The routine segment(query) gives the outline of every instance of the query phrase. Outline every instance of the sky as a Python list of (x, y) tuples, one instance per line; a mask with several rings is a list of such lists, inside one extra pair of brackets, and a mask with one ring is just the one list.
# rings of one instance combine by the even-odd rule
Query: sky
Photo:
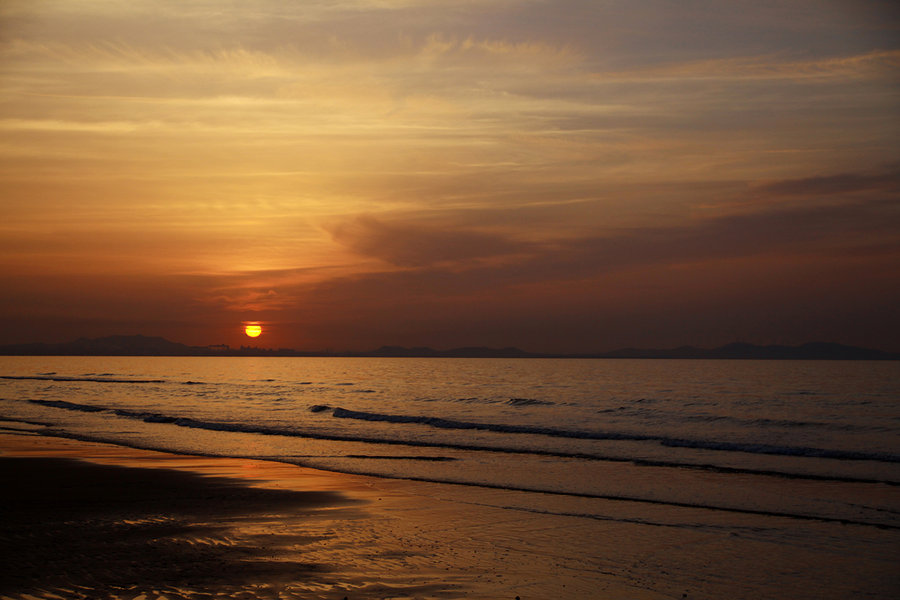
[[(590, 352), (625, 347), (715, 346), (736, 341), (771, 344), (829, 341), (900, 351), (900, 7), (888, 0), (199, 0), (1, 0), (0, 19), (0, 343), (55, 342), (117, 334), (145, 334), (195, 345), (218, 344), (363, 351), (384, 345), (517, 347), (538, 352)], [(264, 334), (252, 341), (241, 333), (243, 322), (261, 322)]]

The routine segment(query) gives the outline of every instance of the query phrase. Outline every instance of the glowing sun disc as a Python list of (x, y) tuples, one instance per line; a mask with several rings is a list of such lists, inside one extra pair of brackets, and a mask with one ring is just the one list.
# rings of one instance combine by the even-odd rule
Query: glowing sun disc
[(259, 336), (262, 332), (262, 327), (259, 325), (246, 325), (244, 329), (245, 334), (250, 337), (254, 338)]

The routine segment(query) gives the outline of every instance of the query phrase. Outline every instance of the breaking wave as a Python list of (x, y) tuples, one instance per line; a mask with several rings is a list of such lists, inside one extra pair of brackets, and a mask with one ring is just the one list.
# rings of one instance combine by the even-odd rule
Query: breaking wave
[(506, 403), (507, 405), (514, 406), (550, 406), (556, 404), (553, 402), (528, 398), (510, 398)]
[[(581, 431), (519, 425), (459, 421), (427, 416), (393, 415), (355, 411), (337, 407), (332, 410), (333, 417), (337, 418), (398, 424), (414, 424), (453, 430), (475, 430), (506, 434), (518, 434), (589, 440), (641, 441), (652, 442), (669, 447), (689, 448), (725, 452), (734, 452), (853, 461), (871, 461), (900, 464), (900, 455), (882, 452), (865, 452), (798, 446), (789, 446), (713, 440), (673, 438), (656, 435), (609, 431)], [(173, 424), (182, 427), (219, 431), (316, 439), (427, 447), (439, 447), (469, 450), (561, 456), (603, 460), (625, 460), (629, 462), (664, 465), (663, 461), (645, 461), (619, 458), (587, 453), (547, 451), (514, 445), (496, 445), (463, 444), (439, 441), (410, 440), (409, 436), (397, 433), (387, 438), (383, 437), (335, 434), (284, 427), (228, 422), (206, 421), (189, 417), (73, 403), (64, 401), (32, 399), (28, 402), (49, 407), (82, 412), (108, 412), (121, 417), (141, 420), (148, 423)], [(312, 407), (319, 412), (330, 410), (324, 404)], [(673, 462), (671, 466), (698, 466)]]
[(789, 456), (797, 456), (843, 460), (866, 460), (895, 463), (900, 461), (900, 455), (888, 453), (851, 451), (797, 446), (786, 446), (755, 443), (726, 442), (722, 441), (674, 438), (657, 435), (610, 431), (565, 430), (552, 428), (521, 425), (459, 421), (430, 416), (408, 415), (394, 415), (356, 411), (338, 407), (334, 409), (333, 416), (339, 418), (402, 424), (420, 424), (442, 429), (477, 430), (513, 434), (526, 434), (577, 439), (598, 440), (653, 441), (665, 446), (720, 451)]

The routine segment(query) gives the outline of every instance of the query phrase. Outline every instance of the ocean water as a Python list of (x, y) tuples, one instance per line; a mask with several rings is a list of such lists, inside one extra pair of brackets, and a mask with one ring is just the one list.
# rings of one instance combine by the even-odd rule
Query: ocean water
[[(37, 357), (0, 357), (0, 432), (55, 435), (179, 453), (266, 459), (327, 470), (427, 482), (407, 488), (427, 506), (447, 503), (471, 508), (469, 522), (430, 523), (427, 509), (405, 517), (431, 532), (407, 541), (420, 544), (441, 574), (446, 567), (503, 575), (510, 567), (504, 549), (516, 548), (520, 572), (542, 574), (519, 577), (517, 587), (485, 597), (632, 597), (601, 592), (609, 580), (658, 593), (661, 598), (809, 599), (896, 598), (900, 589), (900, 362), (479, 359)], [(372, 545), (395, 531), (366, 532)]]
[(262, 458), (334, 471), (516, 491), (516, 502), (543, 510), (605, 517), (609, 500), (640, 508), (651, 506), (692, 507), (714, 520), (724, 514), (762, 516), (900, 530), (900, 363), (892, 362), (341, 358), (4, 357), (0, 361), (0, 426), (6, 430), (40, 432), (144, 448), (205, 455)]

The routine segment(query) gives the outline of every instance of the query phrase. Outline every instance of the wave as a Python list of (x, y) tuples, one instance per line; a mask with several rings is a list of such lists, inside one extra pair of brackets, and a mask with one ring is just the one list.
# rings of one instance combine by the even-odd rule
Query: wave
[(476, 397), (460, 397), (456, 398), (444, 397), (419, 397), (414, 399), (420, 402), (449, 402), (463, 404), (480, 404), (489, 405), (500, 404), (500, 400)]
[(562, 451), (497, 445), (491, 446), (450, 442), (382, 438), (349, 434), (334, 434), (277, 427), (198, 420), (189, 417), (78, 404), (64, 401), (31, 400), (27, 402), (60, 409), (87, 412), (107, 412), (120, 417), (140, 420), (149, 423), (169, 424), (181, 427), (214, 431), (302, 438), (328, 441), (349, 442), (424, 448), (440, 448), (467, 451), (530, 455), (624, 463), (640, 466), (699, 470), (728, 474), (754, 475), (781, 478), (852, 483), (879, 484), (898, 486), (900, 481), (855, 477), (724, 466), (699, 462), (671, 461), (580, 452)]
[(737, 416), (705, 413), (687, 414), (673, 410), (664, 410), (634, 406), (618, 406), (620, 407), (598, 409), (595, 413), (640, 418), (682, 422), (713, 423), (726, 423), (744, 426), (770, 428), (774, 427), (790, 429), (812, 429), (847, 432), (864, 432), (883, 431), (883, 428), (874, 427), (870, 425), (859, 425), (847, 423), (837, 423), (822, 421), (815, 421), (763, 418), (748, 418)]
[(50, 373), (24, 376), (0, 375), (0, 379), (13, 380), (30, 380), (35, 381), (70, 382), (77, 383), (81, 382), (100, 383), (133, 384), (165, 384), (191, 386), (205, 385), (209, 385), (208, 382), (191, 380), (181, 382), (161, 379), (146, 379), (122, 377), (117, 377), (112, 374), (100, 374), (96, 375), (88, 374), (80, 376), (63, 376)]
[(510, 398), (506, 403), (507, 405), (514, 406), (525, 406), (554, 405), (554, 402), (528, 398)]
[(30, 400), (29, 402), (40, 405), (55, 408), (84, 412), (102, 412), (108, 410), (106, 407), (101, 407), (89, 405), (79, 404), (64, 401), (54, 400)]
[(393, 455), (372, 455), (348, 454), (345, 458), (360, 459), (391, 460), (408, 460), (415, 461), (438, 462), (446, 462), (459, 460), (459, 458), (442, 456), (415, 456)]
[(398, 424), (420, 424), (442, 429), (475, 430), (509, 434), (525, 434), (575, 439), (627, 441), (650, 441), (659, 443), (664, 446), (719, 451), (846, 460), (865, 460), (894, 463), (900, 462), (900, 455), (890, 453), (837, 450), (798, 446), (785, 446), (755, 443), (725, 442), (721, 441), (675, 438), (651, 434), (643, 434), (624, 432), (570, 430), (522, 425), (460, 421), (420, 415), (397, 415), (355, 411), (337, 407), (332, 413), (335, 418), (352, 419), (374, 422), (386, 422)]
[(756, 418), (750, 419), (728, 415), (711, 415), (707, 414), (687, 415), (676, 415), (666, 415), (666, 417), (688, 422), (700, 422), (704, 423), (723, 422), (732, 423), (744, 426), (767, 427), (765, 428), (775, 427), (791, 429), (797, 428), (802, 429), (814, 429), (834, 431), (872, 431), (872, 426), (863, 426), (846, 423), (833, 423), (821, 421), (809, 421), (786, 419)]
[[(406, 476), (389, 474), (377, 474), (349, 469), (345, 470), (316, 466), (318, 469), (409, 481), (455, 485), (465, 487), (490, 489), (538, 494), (603, 500), (617, 502), (645, 504), (702, 510), (736, 514), (740, 514), (855, 526), (871, 527), (883, 530), (900, 530), (900, 526), (891, 523), (875, 522), (833, 516), (722, 505), (613, 494), (584, 493), (580, 492), (470, 481), (451, 478)], [(167, 452), (171, 450), (150, 444), (133, 444), (100, 436), (58, 431), (46, 431), (43, 435), (94, 442), (106, 443), (124, 447)], [(268, 460), (279, 463), (306, 465), (286, 458), (267, 457), (263, 458), (251, 455), (228, 455), (178, 450), (179, 454), (198, 456), (244, 458), (256, 460)], [(596, 514), (566, 513), (558, 513), (567, 516), (614, 521), (618, 519)], [(365, 455), (349, 456), (358, 459), (389, 458)], [(521, 510), (534, 510), (525, 508), (511, 506), (506, 508)], [(652, 525), (657, 523), (634, 520), (643, 524)], [(447, 457), (431, 457), (437, 460), (447, 460)], [(421, 460), (423, 457), (403, 457)], [(660, 524), (667, 526), (684, 526), (682, 525)]]
[(531, 434), (579, 439), (619, 439), (642, 440), (654, 439), (653, 436), (635, 436), (628, 434), (612, 432), (605, 433), (571, 430), (562, 430), (550, 428), (521, 425), (459, 421), (446, 419), (438, 417), (415, 415), (398, 415), (355, 411), (338, 407), (333, 410), (332, 416), (337, 418), (361, 420), (373, 422), (386, 422), (398, 424), (421, 424), (443, 429), (475, 430), (488, 431), (499, 433)]
[[(158, 379), (143, 379), (121, 378), (94, 376), (84, 376), (80, 377), (70, 376), (46, 375), (18, 376), (4, 375), (0, 375), (0, 379), (15, 380), (31, 380), (61, 382), (86, 382), (109, 383), (128, 383), (137, 384), (160, 383), (167, 383), (167, 381)], [(196, 382), (187, 382), (191, 384)]]
[(900, 462), (900, 455), (888, 453), (826, 449), (800, 446), (786, 446), (755, 443), (737, 443), (716, 441), (660, 438), (658, 441), (663, 445), (669, 447), (691, 448), (718, 451), (737, 452), (772, 455), (859, 461), (871, 461), (895, 463)]
[(51, 424), (47, 422), (8, 416), (0, 413), (0, 422), (18, 423), (41, 427), (51, 427)]

